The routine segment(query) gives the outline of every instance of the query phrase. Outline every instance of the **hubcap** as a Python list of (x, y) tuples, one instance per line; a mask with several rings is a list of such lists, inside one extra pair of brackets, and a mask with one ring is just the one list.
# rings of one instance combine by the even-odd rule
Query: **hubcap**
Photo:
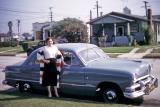
[(117, 96), (115, 92), (113, 91), (107, 91), (105, 94), (106, 98), (109, 100), (114, 100)]
[(30, 85), (28, 84), (24, 84), (24, 91), (28, 91), (26, 90), (30, 89)]

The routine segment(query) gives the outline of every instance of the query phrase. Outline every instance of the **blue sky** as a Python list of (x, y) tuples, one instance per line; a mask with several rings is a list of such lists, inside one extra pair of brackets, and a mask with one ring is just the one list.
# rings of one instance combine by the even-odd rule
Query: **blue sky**
[[(37, 22), (41, 22), (50, 21), (49, 14), (49, 7), (54, 7), (52, 8), (53, 14), (53, 20), (56, 21), (61, 20), (64, 18), (69, 17), (74, 18), (78, 18), (86, 23), (89, 19), (89, 12), (91, 9), (93, 13), (93, 17), (96, 17), (96, 9), (94, 9), (96, 2), (96, 0), (0, 0), (0, 32), (8, 32), (8, 24), (7, 26), (8, 21), (12, 21), (13, 23), (13, 32), (17, 34), (17, 19), (21, 19), (21, 33), (28, 32), (32, 33), (32, 23)], [(98, 0), (99, 4), (102, 8), (99, 9), (100, 13), (102, 10), (103, 14), (106, 14), (113, 11), (122, 12), (122, 9), (126, 6), (130, 8), (132, 12), (132, 14), (141, 15), (145, 15), (145, 10), (141, 7), (144, 6), (143, 0)], [(145, 0), (148, 1), (153, 11), (153, 14), (159, 14), (160, 16), (160, 8), (158, 7), (160, 4), (160, 0)]]

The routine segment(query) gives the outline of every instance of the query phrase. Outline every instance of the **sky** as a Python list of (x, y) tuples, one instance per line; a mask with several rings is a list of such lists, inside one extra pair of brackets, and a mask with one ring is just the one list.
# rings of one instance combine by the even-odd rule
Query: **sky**
[[(16, 33), (18, 32), (17, 21), (18, 20), (20, 20), (20, 32), (22, 33), (27, 32), (32, 33), (32, 23), (39, 22), (43, 22), (50, 21), (50, 7), (52, 7), (53, 16), (53, 20), (56, 21), (62, 20), (67, 17), (80, 19), (81, 20), (85, 22), (88, 22), (90, 17), (90, 9), (92, 12), (92, 17), (95, 18), (96, 16), (96, 11), (95, 7), (96, 3), (97, 0), (0, 0), (0, 33), (7, 33), (8, 31), (8, 22), (12, 20), (13, 26), (13, 32)], [(123, 9), (126, 5), (130, 10), (131, 8), (131, 13), (137, 15), (145, 15), (145, 10), (143, 0), (98, 0), (99, 6), (102, 8), (99, 8), (99, 12), (103, 12), (103, 15), (113, 11), (119, 12), (123, 12)], [(160, 7), (159, 9), (160, 4), (160, 0), (145, 0), (149, 2), (148, 5), (151, 8), (154, 15), (160, 15)]]

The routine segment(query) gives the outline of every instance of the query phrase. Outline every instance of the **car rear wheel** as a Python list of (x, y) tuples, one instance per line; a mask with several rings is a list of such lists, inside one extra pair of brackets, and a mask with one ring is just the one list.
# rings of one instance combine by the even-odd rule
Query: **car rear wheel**
[(105, 88), (104, 90), (103, 88), (102, 95), (103, 99), (105, 103), (118, 103), (120, 99), (120, 95), (117, 90), (118, 89), (112, 88)]
[(20, 82), (19, 84), (19, 88), (18, 86), (20, 92), (28, 92), (32, 90), (31, 84), (29, 83)]

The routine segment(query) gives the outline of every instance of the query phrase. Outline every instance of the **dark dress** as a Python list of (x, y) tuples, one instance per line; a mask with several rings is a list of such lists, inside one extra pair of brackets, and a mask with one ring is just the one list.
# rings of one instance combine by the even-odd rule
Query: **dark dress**
[(44, 69), (42, 80), (42, 86), (56, 86), (57, 84), (57, 72), (56, 63), (56, 59), (55, 58), (51, 58), (50, 60), (49, 58), (50, 62), (49, 64), (44, 64), (44, 68), (43, 71)]

